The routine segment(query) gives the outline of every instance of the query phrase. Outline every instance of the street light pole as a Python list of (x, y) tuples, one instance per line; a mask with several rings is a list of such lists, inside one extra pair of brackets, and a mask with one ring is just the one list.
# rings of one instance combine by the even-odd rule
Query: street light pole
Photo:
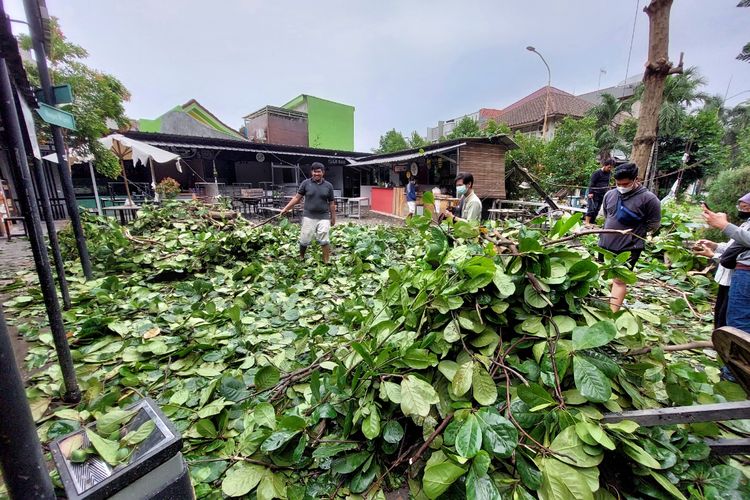
[(527, 50), (536, 54), (540, 57), (546, 68), (548, 73), (548, 81), (546, 91), (545, 108), (542, 134), (542, 138), (545, 139), (546, 137), (547, 123), (549, 104), (550, 95), (551, 79), (551, 72), (550, 68), (548, 64), (542, 55), (532, 46), (527, 46), (526, 48)]

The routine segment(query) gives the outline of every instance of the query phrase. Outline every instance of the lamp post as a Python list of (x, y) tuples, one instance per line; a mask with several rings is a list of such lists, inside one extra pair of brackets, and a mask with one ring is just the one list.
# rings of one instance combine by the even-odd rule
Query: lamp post
[(548, 81), (547, 85), (543, 125), (542, 134), (543, 139), (546, 139), (547, 122), (549, 102), (550, 95), (551, 77), (551, 72), (550, 68), (548, 64), (542, 55), (532, 46), (527, 46), (526, 48), (527, 50), (536, 54), (540, 57), (546, 68), (548, 73)]

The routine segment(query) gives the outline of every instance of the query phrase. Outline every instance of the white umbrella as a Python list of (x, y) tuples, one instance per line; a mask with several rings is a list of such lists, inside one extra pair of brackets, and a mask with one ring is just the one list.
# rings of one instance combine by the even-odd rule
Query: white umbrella
[[(142, 165), (149, 165), (152, 179), (152, 187), (155, 191), (156, 186), (153, 162), (160, 163), (166, 163), (177, 161), (176, 166), (177, 172), (182, 172), (179, 155), (166, 151), (143, 142), (128, 138), (121, 134), (112, 134), (98, 140), (102, 145), (113, 153), (119, 160), (125, 185), (129, 205), (133, 204), (124, 165), (124, 160), (132, 160), (134, 165), (140, 161)], [(89, 154), (78, 154), (74, 151), (70, 156), (70, 160), (74, 163), (90, 161), (94, 158)], [(44, 157), (47, 161), (57, 162), (57, 154), (53, 153)]]
[(166, 163), (177, 160), (176, 167), (179, 172), (183, 172), (179, 163), (179, 155), (166, 151), (143, 142), (128, 138), (120, 134), (112, 134), (99, 140), (103, 145), (115, 154), (120, 162), (129, 204), (133, 204), (124, 165), (124, 160), (132, 160), (134, 165), (139, 161), (144, 165), (148, 165), (150, 169), (152, 180), (152, 187), (155, 191), (156, 186), (153, 162), (160, 163)]

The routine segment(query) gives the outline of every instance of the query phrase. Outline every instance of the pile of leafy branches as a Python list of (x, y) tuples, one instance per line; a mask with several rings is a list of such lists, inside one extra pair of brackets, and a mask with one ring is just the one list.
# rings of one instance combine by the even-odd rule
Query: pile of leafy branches
[[(739, 463), (713, 459), (701, 437), (749, 431), (745, 422), (642, 428), (632, 422), (600, 424), (603, 412), (745, 398), (737, 384), (719, 380), (719, 362), (707, 355), (682, 360), (657, 349), (644, 356), (628, 356), (628, 350), (654, 340), (667, 313), (637, 303), (612, 316), (606, 302), (606, 278), (616, 275), (632, 281), (636, 277), (623, 266), (627, 256), (610, 256), (602, 266), (592, 257), (593, 241), (572, 248), (563, 241), (579, 218), (563, 219), (545, 232), (519, 227), (488, 232), (464, 223), (439, 228), (416, 216), (408, 228), (335, 226), (332, 237), (336, 250), (332, 267), (300, 262), (296, 256), (296, 228), (288, 223), (255, 229), (242, 219), (218, 220), (192, 205), (148, 212), (128, 231), (100, 220), (87, 220), (87, 232), (101, 277), (89, 282), (73, 280), (74, 307), (65, 314), (84, 401), (73, 409), (49, 405), (61, 393), (61, 374), (53, 364), (52, 337), (30, 321), (20, 326), (29, 340), (37, 340), (26, 361), (35, 370), (28, 392), (45, 441), (69, 432), (89, 420), (147, 394), (153, 397), (182, 433), (197, 497), (246, 496), (250, 498), (384, 498), (384, 492), (408, 486), (413, 498), (687, 498), (740, 498), (750, 493)], [(8, 302), (12, 312), (42, 316), (36, 290)], [(686, 272), (652, 263), (648, 279), (684, 276), (675, 288), (689, 286)], [(695, 307), (708, 312), (709, 303), (690, 304), (671, 310), (672, 319), (688, 316)]]

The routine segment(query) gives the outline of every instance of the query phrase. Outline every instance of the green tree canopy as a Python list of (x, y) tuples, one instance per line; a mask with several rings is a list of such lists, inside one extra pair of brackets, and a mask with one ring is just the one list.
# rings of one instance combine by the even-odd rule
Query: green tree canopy
[(594, 117), (588, 117), (577, 119), (566, 117), (556, 128), (554, 137), (547, 144), (544, 159), (544, 170), (546, 175), (543, 179), (550, 190), (565, 186), (584, 186), (588, 185), (591, 173), (598, 167), (597, 156), (598, 148), (596, 138), (596, 122)]
[[(74, 103), (62, 107), (76, 117), (77, 131), (67, 131), (67, 146), (84, 153), (90, 152), (94, 155), (96, 168), (101, 174), (114, 178), (120, 173), (120, 167), (116, 157), (102, 146), (97, 140), (110, 132), (110, 123), (122, 128), (128, 126), (129, 121), (124, 112), (124, 102), (130, 99), (130, 93), (117, 78), (89, 67), (83, 62), (89, 55), (84, 48), (67, 40), (62, 31), (57, 18), (52, 17), (50, 23), (51, 35), (51, 49), (47, 55), (51, 79), (55, 85), (70, 84), (74, 95)], [(39, 77), (35, 62), (26, 63), (26, 68), (33, 85), (40, 86)], [(31, 49), (33, 43), (28, 35), (19, 36), (21, 46), (26, 49)], [(47, 141), (47, 137), (41, 136), (40, 141)], [(47, 127), (37, 127), (42, 130)]]
[(455, 139), (467, 137), (479, 137), (483, 135), (477, 122), (468, 116), (461, 119), (451, 132), (447, 136), (448, 139)]
[(509, 135), (511, 134), (511, 130), (508, 124), (503, 122), (497, 122), (493, 119), (490, 119), (482, 130), (481, 132), (483, 136), (488, 137), (492, 137), (498, 135), (504, 134)]
[(606, 93), (601, 96), (601, 102), (589, 110), (588, 115), (595, 119), (595, 138), (599, 153), (600, 158), (608, 158), (612, 150), (623, 145), (625, 142), (619, 132), (618, 128), (617, 118), (622, 114), (630, 111), (632, 104), (629, 100), (620, 100), (610, 94)]
[(408, 140), (408, 144), (409, 148), (420, 148), (428, 144), (428, 143), (415, 129), (412, 133)]
[(409, 145), (401, 132), (396, 131), (395, 129), (391, 129), (381, 136), (379, 142), (379, 147), (374, 150), (375, 153), (388, 153), (402, 150), (409, 149)]

